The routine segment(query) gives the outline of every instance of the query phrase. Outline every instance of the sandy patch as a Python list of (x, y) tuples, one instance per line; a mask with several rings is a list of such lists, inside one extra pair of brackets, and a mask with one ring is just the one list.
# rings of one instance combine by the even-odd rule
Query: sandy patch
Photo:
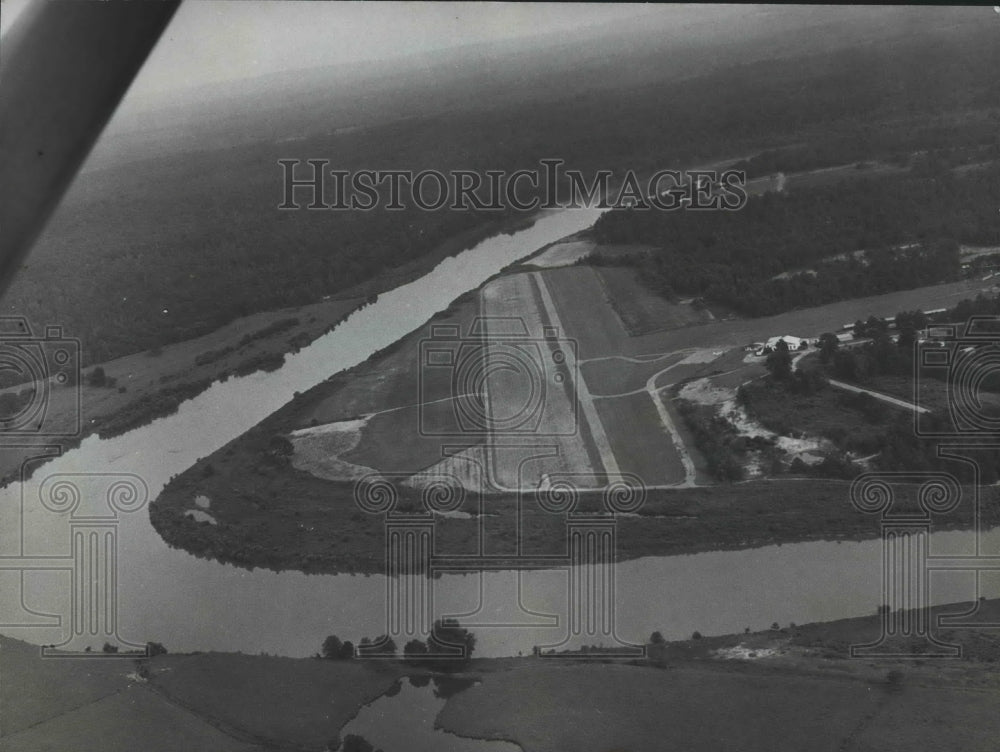
[(591, 241), (576, 241), (558, 242), (536, 257), (528, 262), (539, 267), (551, 268), (570, 265), (590, 254), (595, 249), (595, 244)]
[(328, 480), (354, 480), (377, 472), (372, 468), (356, 464), (340, 459), (342, 455), (355, 448), (360, 440), (362, 431), (368, 421), (368, 417), (354, 420), (335, 422), (293, 431), (289, 436), (294, 449), (292, 460), (293, 467)]
[(736, 396), (736, 389), (718, 387), (713, 384), (709, 377), (694, 380), (684, 385), (679, 393), (679, 398), (701, 405), (719, 405), (725, 402), (734, 400)]
[[(744, 407), (736, 402), (736, 390), (718, 387), (713, 384), (710, 378), (706, 377), (689, 382), (679, 392), (679, 398), (698, 404), (716, 407), (718, 416), (724, 419), (742, 436), (749, 438), (763, 438), (771, 441), (780, 450), (786, 453), (791, 461), (798, 457), (808, 464), (816, 464), (822, 461), (822, 454), (833, 447), (828, 440), (817, 437), (805, 437), (797, 438), (780, 435), (766, 428), (748, 414)], [(762, 476), (765, 469), (761, 460), (754, 452), (750, 452), (744, 468), (749, 478)]]
[(205, 495), (197, 495), (194, 500), (195, 505), (202, 509), (206, 509), (210, 508), (210, 499)]
[(766, 428), (750, 416), (742, 406), (736, 404), (735, 400), (728, 400), (722, 404), (719, 412), (720, 416), (729, 421), (740, 434), (749, 438), (764, 438), (773, 440), (777, 447), (790, 455), (797, 456), (805, 453), (816, 452), (829, 448), (829, 442), (823, 439), (810, 437), (802, 438), (796, 438), (780, 435)]
[(724, 350), (701, 349), (689, 355), (679, 362), (678, 365), (699, 364), (709, 363), (715, 360), (719, 357), (724, 354)]
[(211, 515), (206, 512), (199, 510), (188, 510), (184, 512), (184, 516), (193, 519), (198, 522), (206, 522), (212, 525), (218, 525), (217, 520)]
[(460, 487), (468, 491), (479, 493), (490, 490), (487, 469), (487, 451), (481, 446), (472, 446), (446, 458), (423, 471), (413, 475), (402, 484), (420, 490), (441, 482)]
[(714, 653), (715, 657), (725, 660), (752, 660), (777, 656), (782, 652), (776, 648), (752, 648), (741, 644), (734, 647), (717, 649)]

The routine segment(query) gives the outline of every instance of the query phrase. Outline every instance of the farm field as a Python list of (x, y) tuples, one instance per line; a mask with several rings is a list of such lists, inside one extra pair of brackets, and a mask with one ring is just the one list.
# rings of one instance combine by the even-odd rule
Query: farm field
[(620, 398), (597, 401), (598, 412), (613, 446), (620, 471), (634, 475), (641, 479), (645, 485), (671, 485), (685, 481), (685, 468), (662, 423), (653, 402), (645, 392), (638, 392)]
[(601, 266), (596, 268), (598, 276), (605, 290), (605, 297), (611, 305), (626, 330), (631, 336), (635, 336), (711, 322), (715, 317), (710, 311), (693, 307), (690, 301), (683, 303), (673, 303), (647, 289), (637, 277), (637, 269), (630, 267)]
[(672, 665), (667, 670), (621, 666), (578, 665), (533, 667), (483, 675), (481, 683), (449, 700), (438, 721), (445, 729), (461, 735), (513, 739), (527, 752), (558, 752), (569, 749), (585, 752), (626, 749), (638, 752), (658, 752), (665, 749), (724, 750), (751, 752), (830, 750), (940, 749), (955, 752), (992, 750), (997, 721), (993, 712), (998, 694), (997, 686), (965, 688), (959, 678), (941, 687), (930, 673), (917, 679), (919, 685), (896, 688), (869, 667), (866, 673), (851, 665), (839, 671), (828, 665), (818, 665), (810, 673), (800, 661), (798, 672), (766, 659), (729, 662), (756, 665), (724, 666), (721, 661)]
[(893, 316), (901, 310), (932, 309), (954, 306), (958, 301), (994, 289), (990, 283), (977, 280), (965, 280), (850, 300), (753, 319), (718, 320), (710, 323), (628, 338), (615, 315), (601, 315), (592, 302), (602, 296), (594, 267), (578, 266), (569, 268), (546, 270), (543, 275), (560, 309), (569, 336), (579, 340), (581, 356), (584, 360), (605, 355), (645, 356), (676, 352), (687, 348), (716, 350), (764, 340), (772, 336), (787, 334), (804, 337), (815, 337), (824, 332), (839, 330), (844, 324), (873, 315), (881, 317)]

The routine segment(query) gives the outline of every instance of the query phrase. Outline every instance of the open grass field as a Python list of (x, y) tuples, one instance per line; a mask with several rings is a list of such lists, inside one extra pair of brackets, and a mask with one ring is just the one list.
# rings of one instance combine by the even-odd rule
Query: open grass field
[(133, 670), (130, 660), (42, 660), (39, 656), (39, 647), (5, 637), (0, 639), (0, 734), (6, 736), (27, 730), (76, 708), (87, 706), (120, 692), (129, 684), (125, 674)]
[(854, 673), (817, 675), (763, 668), (761, 660), (752, 668), (691, 664), (662, 669), (604, 665), (541, 666), (484, 675), (481, 683), (449, 700), (438, 721), (443, 728), (462, 735), (512, 739), (527, 752), (602, 751), (659, 752), (672, 749), (740, 752), (874, 750), (942, 749), (951, 751), (992, 750), (1000, 722), (993, 711), (1000, 694), (997, 688), (969, 690), (960, 685), (893, 688), (881, 677)]
[[(943, 630), (937, 636), (962, 648), (962, 659), (945, 661), (890, 658), (849, 659), (849, 646), (872, 642), (880, 634), (879, 617), (873, 616), (648, 646), (648, 665), (598, 665), (569, 661), (518, 662), (503, 671), (483, 673), (479, 684), (449, 700), (437, 721), (442, 728), (465, 735), (504, 738), (518, 742), (526, 752), (554, 752), (558, 750), (669, 750), (763, 752), (806, 749), (831, 750), (992, 750), (1000, 725), (993, 711), (1000, 696), (1000, 674), (994, 666), (1000, 652), (1000, 641), (991, 629)], [(1000, 617), (1000, 601), (978, 602), (976, 622), (985, 623)], [(974, 604), (954, 604), (934, 608), (934, 614), (967, 612)]]
[(621, 472), (635, 474), (646, 485), (669, 485), (682, 482), (685, 478), (685, 470), (669, 433), (665, 430), (653, 402), (647, 393), (639, 392), (626, 396), (596, 401), (597, 410), (613, 448)]
[[(1000, 694), (1000, 637), (991, 629), (939, 627), (939, 639), (962, 646), (962, 658), (947, 661), (888, 658), (848, 659), (850, 645), (869, 643), (879, 635), (879, 616), (869, 616), (815, 624), (782, 626), (763, 631), (647, 645), (647, 659), (627, 662), (524, 658), (475, 659), (466, 666), (440, 712), (417, 720), (466, 737), (512, 739), (528, 752), (685, 749), (694, 752), (796, 750), (903, 750), (992, 751), (1000, 723), (995, 710)], [(164, 655), (148, 660), (145, 680), (138, 677), (133, 659), (41, 660), (37, 647), (0, 636), (0, 743), (6, 751), (66, 750), (236, 752), (255, 750), (323, 750), (344, 735), (345, 726), (364, 704), (395, 693), (394, 684), (404, 676), (426, 675), (426, 669), (396, 662), (332, 661), (221, 653)], [(935, 607), (934, 614), (976, 612), (971, 623), (986, 624), (1000, 619), (1000, 600)]]
[(4, 749), (10, 752), (43, 752), (73, 749), (100, 749), (109, 752), (124, 752), (141, 749), (153, 752), (173, 752), (180, 749), (196, 752), (245, 752), (269, 748), (225, 733), (188, 711), (165, 700), (143, 686), (133, 685), (124, 690), (87, 706), (72, 710), (49, 721), (3, 740)]
[(588, 360), (581, 364), (581, 373), (591, 386), (592, 394), (596, 397), (611, 397), (643, 389), (648, 379), (669, 366), (675, 367), (689, 354), (683, 351), (679, 353), (637, 358), (610, 356)]
[(639, 668), (626, 666), (575, 666), (540, 667), (485, 676), (482, 683), (451, 699), (438, 720), (443, 727), (461, 735), (513, 739), (527, 752), (605, 752), (619, 749), (634, 752), (657, 752), (672, 749), (752, 752), (756, 750), (839, 750), (843, 741), (878, 704), (885, 692), (871, 693), (860, 683), (799, 677), (749, 676), (716, 670)]
[(139, 749), (166, 752), (179, 749), (209, 752), (240, 752), (262, 748), (222, 732), (208, 721), (153, 692), (147, 684), (128, 677), (135, 670), (133, 661), (126, 658), (61, 659), (40, 657), (38, 647), (0, 636), (0, 746), (11, 752), (37, 752), (73, 749), (99, 749), (111, 752), (128, 752)]
[(138, 678), (134, 661), (126, 658), (58, 659), (40, 657), (38, 647), (0, 636), (0, 747), (21, 752), (49, 750), (106, 750), (110, 752), (189, 750), (193, 752), (241, 752), (245, 750), (323, 750), (360, 707), (386, 692), (406, 670), (402, 665), (382, 662), (346, 662), (215, 653), (159, 656), (147, 661), (148, 679)]
[(323, 749), (360, 707), (384, 693), (400, 676), (402, 667), (378, 661), (335, 661), (210, 653), (197, 655), (164, 656), (153, 663), (154, 673), (152, 683), (158, 692), (206, 717), (217, 719), (227, 726), (240, 729), (255, 737), (297, 745), (307, 749)]
[(844, 324), (873, 315), (881, 317), (893, 316), (901, 310), (932, 309), (953, 306), (961, 300), (993, 289), (989, 282), (970, 280), (930, 286), (865, 298), (844, 301), (761, 318), (720, 320), (706, 324), (629, 337), (611, 309), (605, 313), (592, 302), (602, 298), (602, 289), (594, 267), (577, 266), (544, 271), (543, 276), (558, 306), (569, 336), (578, 339), (581, 359), (586, 360), (608, 355), (637, 356), (670, 353), (690, 348), (715, 350), (738, 346), (784, 334), (803, 337), (817, 337), (824, 332), (839, 330)]
[(637, 270), (632, 267), (595, 266), (599, 277), (606, 292), (606, 297), (628, 333), (635, 336), (710, 322), (715, 317), (705, 309), (697, 309), (689, 303), (673, 303), (647, 289), (637, 278)]

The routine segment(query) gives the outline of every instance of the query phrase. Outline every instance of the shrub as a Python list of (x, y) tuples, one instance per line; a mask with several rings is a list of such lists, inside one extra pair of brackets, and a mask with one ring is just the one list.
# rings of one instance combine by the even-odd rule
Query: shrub
[(88, 385), (95, 387), (104, 387), (107, 382), (107, 377), (103, 367), (98, 366), (92, 371), (91, 371), (87, 378)]
[(404, 647), (404, 656), (407, 661), (418, 661), (427, 654), (428, 650), (427, 646), (422, 640), (414, 639), (406, 643)]
[(324, 640), (321, 651), (324, 658), (329, 659), (339, 659), (343, 645), (342, 641), (335, 635), (330, 635)]

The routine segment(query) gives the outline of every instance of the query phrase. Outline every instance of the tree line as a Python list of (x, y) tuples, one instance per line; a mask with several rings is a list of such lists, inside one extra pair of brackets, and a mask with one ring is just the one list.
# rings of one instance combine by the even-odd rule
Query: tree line
[[(476, 636), (453, 617), (435, 620), (430, 634), (426, 640), (412, 639), (403, 646), (403, 658), (407, 661), (443, 670), (462, 665), (470, 661), (476, 645)], [(344, 661), (362, 657), (394, 657), (398, 655), (399, 649), (394, 640), (386, 634), (372, 639), (364, 636), (356, 647), (350, 640), (341, 640), (337, 635), (330, 635), (322, 643), (320, 655), (323, 659)]]
[(679, 294), (702, 297), (752, 316), (769, 315), (803, 306), (921, 286), (957, 278), (960, 272), (958, 243), (1000, 245), (1000, 219), (994, 198), (1000, 193), (1000, 165), (959, 175), (944, 170), (933, 176), (897, 175), (863, 179), (781, 193), (770, 193), (751, 198), (744, 209), (734, 212), (665, 212), (622, 209), (606, 212), (594, 226), (600, 244), (647, 244), (656, 249), (644, 255), (625, 257), (620, 263), (637, 265), (648, 287), (671, 300)]

